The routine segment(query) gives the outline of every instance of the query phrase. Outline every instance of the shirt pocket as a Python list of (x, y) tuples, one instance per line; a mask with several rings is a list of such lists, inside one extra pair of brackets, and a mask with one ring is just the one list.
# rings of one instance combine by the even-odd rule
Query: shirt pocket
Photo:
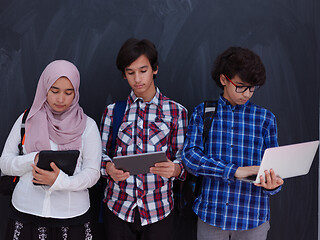
[(168, 142), (168, 139), (170, 131), (170, 124), (161, 119), (157, 119), (153, 122), (149, 123), (149, 145), (150, 145), (154, 146), (157, 151), (162, 150), (163, 147), (167, 146)]
[(128, 146), (132, 144), (133, 142), (133, 129), (132, 131), (133, 122), (123, 122), (120, 127), (118, 133), (118, 137), (120, 141), (120, 143), (125, 145)]

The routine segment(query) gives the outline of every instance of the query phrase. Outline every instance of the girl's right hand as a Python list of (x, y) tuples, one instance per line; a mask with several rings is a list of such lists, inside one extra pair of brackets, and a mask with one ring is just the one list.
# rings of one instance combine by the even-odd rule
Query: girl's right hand
[(33, 180), (31, 180), (35, 183), (40, 184), (51, 186), (52, 186), (57, 178), (60, 172), (60, 170), (53, 161), (52, 163), (51, 161), (50, 166), (52, 169), (52, 171), (49, 171), (38, 168), (35, 164), (32, 164), (32, 168), (33, 168), (32, 172), (33, 176)]

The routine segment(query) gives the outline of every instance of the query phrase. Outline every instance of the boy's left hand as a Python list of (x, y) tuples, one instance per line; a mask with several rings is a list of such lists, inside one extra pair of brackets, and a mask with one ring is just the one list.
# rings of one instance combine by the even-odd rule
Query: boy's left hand
[(265, 173), (265, 179), (264, 181), (263, 176), (260, 176), (260, 183), (258, 184), (256, 183), (253, 185), (262, 187), (268, 190), (272, 190), (275, 189), (280, 186), (284, 183), (283, 179), (279, 178), (281, 177), (276, 176), (274, 171), (272, 170), (274, 169), (270, 169), (270, 172), (266, 170)]
[(181, 171), (180, 165), (172, 162), (171, 160), (167, 159), (167, 162), (160, 162), (155, 164), (155, 166), (150, 168), (150, 173), (156, 174), (166, 178), (177, 177), (180, 175)]

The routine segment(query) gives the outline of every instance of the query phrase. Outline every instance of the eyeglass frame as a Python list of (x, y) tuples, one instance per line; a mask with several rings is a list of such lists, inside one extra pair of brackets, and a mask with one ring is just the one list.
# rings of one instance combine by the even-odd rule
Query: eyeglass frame
[[(254, 92), (259, 89), (260, 86), (259, 85), (253, 86), (239, 86), (237, 85), (230, 79), (224, 74), (223, 74), (227, 79), (229, 81), (236, 87), (235, 92), (238, 93), (243, 93), (247, 91), (249, 88), (249, 92), (253, 93)], [(244, 88), (244, 90), (242, 91), (236, 91), (240, 88)]]

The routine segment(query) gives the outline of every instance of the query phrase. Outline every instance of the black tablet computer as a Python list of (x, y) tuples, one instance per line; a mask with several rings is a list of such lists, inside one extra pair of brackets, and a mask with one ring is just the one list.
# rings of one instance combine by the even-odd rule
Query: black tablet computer
[(72, 176), (74, 172), (77, 162), (80, 153), (79, 150), (72, 150), (58, 151), (47, 150), (43, 151), (40, 151), (37, 166), (38, 167), (45, 170), (52, 171), (52, 168), (50, 167), (50, 163), (53, 162), (57, 165), (57, 167), (70, 176)]
[(150, 172), (150, 167), (154, 166), (155, 163), (162, 162), (166, 162), (167, 160), (166, 154), (163, 150), (159, 152), (145, 153), (131, 155), (121, 156), (117, 156), (113, 158), (113, 162), (114, 162), (116, 168), (119, 169), (130, 172), (130, 176), (131, 175), (145, 174)]

